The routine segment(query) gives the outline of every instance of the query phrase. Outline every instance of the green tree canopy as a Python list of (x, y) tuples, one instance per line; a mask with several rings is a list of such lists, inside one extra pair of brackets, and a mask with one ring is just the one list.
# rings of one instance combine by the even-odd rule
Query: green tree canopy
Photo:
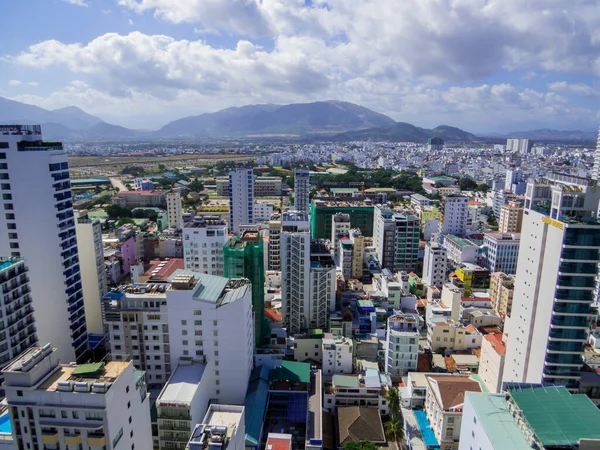
[(360, 441), (356, 442), (348, 442), (343, 445), (344, 450), (377, 450), (377, 445), (375, 444), (371, 441)]
[(145, 170), (143, 167), (137, 166), (131, 166), (125, 168), (120, 172), (123, 174), (127, 174), (132, 175), (138, 177), (142, 176), (145, 174)]
[(128, 217), (123, 217), (119, 219), (116, 224), (117, 226), (121, 226), (125, 224), (135, 224), (134, 220), (132, 218)]
[(132, 217), (132, 212), (130, 208), (114, 204), (106, 207), (105, 211), (108, 215), (110, 219), (119, 219), (125, 217)]
[(478, 186), (476, 182), (476, 181), (469, 177), (461, 177), (459, 181), (459, 185), (461, 190), (466, 191), (471, 191), (476, 190)]

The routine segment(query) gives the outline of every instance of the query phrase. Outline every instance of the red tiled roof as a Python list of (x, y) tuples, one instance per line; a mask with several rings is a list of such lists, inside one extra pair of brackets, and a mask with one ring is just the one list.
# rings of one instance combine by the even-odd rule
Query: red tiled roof
[(266, 448), (270, 448), (272, 450), (290, 450), (291, 448), (291, 439), (277, 438), (271, 436), (267, 440), (266, 444)]
[(281, 322), (282, 318), (281, 314), (273, 309), (264, 308), (264, 312), (265, 316), (268, 320), (270, 320), (274, 322)]
[(490, 342), (496, 352), (500, 355), (505, 355), (506, 351), (506, 347), (504, 343), (502, 341), (502, 335), (500, 334), (489, 334), (484, 336), (485, 339)]
[[(178, 269), (185, 269), (185, 263), (183, 258), (172, 258), (165, 260), (150, 260), (151, 267), (143, 275), (152, 278), (166, 280)], [(153, 274), (154, 270), (158, 270), (159, 271)]]

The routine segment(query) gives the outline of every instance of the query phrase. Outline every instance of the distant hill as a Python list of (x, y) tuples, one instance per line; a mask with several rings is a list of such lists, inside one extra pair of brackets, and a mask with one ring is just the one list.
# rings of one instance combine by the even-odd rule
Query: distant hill
[(169, 123), (156, 132), (155, 135), (165, 137), (217, 137), (234, 136), (307, 135), (335, 134), (351, 130), (357, 130), (393, 124), (393, 119), (358, 105), (346, 102), (336, 101), (327, 101), (300, 104), (278, 105), (253, 105), (236, 108), (230, 108), (217, 112), (183, 118)]
[(535, 140), (546, 141), (596, 141), (598, 134), (597, 132), (586, 132), (578, 130), (566, 130), (542, 129), (535, 130), (511, 132), (505, 137), (518, 138), (526, 138)]
[(45, 123), (52, 124), (56, 124), (74, 130), (79, 130), (88, 128), (103, 121), (97, 117), (86, 113), (80, 109), (72, 106), (55, 110), (47, 110), (40, 107), (19, 102), (0, 97), (0, 123), (14, 123), (41, 124)]
[(468, 142), (478, 139), (475, 135), (454, 127), (442, 125), (432, 129), (421, 128), (406, 122), (397, 122), (387, 126), (357, 131), (349, 132), (337, 135), (331, 138), (340, 141), (353, 141), (360, 140), (383, 141), (425, 143), (430, 137), (440, 137), (450, 142), (453, 141)]

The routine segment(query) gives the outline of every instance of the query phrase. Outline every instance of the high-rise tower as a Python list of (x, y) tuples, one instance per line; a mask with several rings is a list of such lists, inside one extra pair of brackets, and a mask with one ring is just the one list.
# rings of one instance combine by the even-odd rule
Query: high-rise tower
[(595, 316), (591, 306), (595, 300), (596, 284), (600, 259), (600, 223), (596, 218), (600, 196), (600, 191), (590, 180), (568, 176), (555, 175), (545, 179), (528, 183), (522, 231), (523, 245), (519, 254), (503, 381), (562, 384), (570, 389), (576, 389), (580, 375), (584, 345), (588, 337), (591, 317)]
[(229, 181), (230, 212), (229, 229), (231, 233), (238, 233), (240, 224), (250, 224), (254, 223), (254, 179), (253, 168), (247, 169), (240, 169), (230, 172)]
[(308, 214), (310, 211), (310, 197), (309, 199), (310, 190), (309, 171), (305, 169), (296, 169), (294, 173), (294, 207), (296, 211)]
[(87, 331), (78, 254), (67, 153), (61, 143), (43, 141), (40, 125), (7, 125), (0, 127), (0, 189), (2, 209), (0, 216), (0, 255), (24, 258), (29, 268), (30, 285), (39, 342), (50, 342), (58, 348), (57, 355), (64, 363), (87, 360), (88, 348)]

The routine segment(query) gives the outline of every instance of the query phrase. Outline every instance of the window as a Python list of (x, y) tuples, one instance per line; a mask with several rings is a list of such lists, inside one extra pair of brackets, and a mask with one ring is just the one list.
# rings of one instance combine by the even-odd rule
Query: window
[(194, 315), (201, 315), (201, 310), (194, 310)]
[(200, 326), (202, 325), (202, 321), (200, 320), (195, 320), (194, 323), (195, 326)]
[(181, 320), (181, 325), (187, 325), (187, 320)]
[(129, 393), (130, 388), (128, 384), (126, 387), (126, 393)]
[(187, 346), (188, 344), (188, 340), (183, 340), (182, 343), (182, 345)]

